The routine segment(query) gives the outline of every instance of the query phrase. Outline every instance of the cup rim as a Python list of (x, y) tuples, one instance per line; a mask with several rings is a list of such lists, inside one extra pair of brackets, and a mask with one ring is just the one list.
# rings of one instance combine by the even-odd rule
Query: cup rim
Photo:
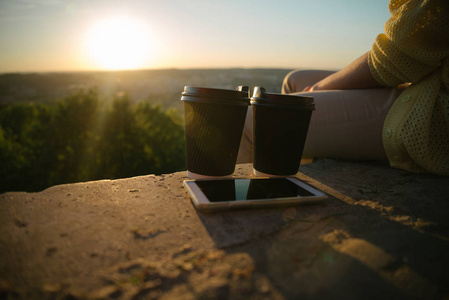
[(213, 88), (200, 87), (192, 86), (185, 86), (182, 95), (181, 100), (184, 101), (201, 102), (205, 103), (224, 104), (233, 105), (250, 106), (250, 99), (248, 91), (236, 90)]
[(205, 98), (223, 98), (242, 99), (249, 99), (250, 97), (248, 91), (233, 90), (229, 89), (213, 88), (204, 87), (190, 86), (185, 86), (182, 95), (185, 96), (189, 96)]
[(271, 106), (282, 107), (288, 107), (294, 109), (304, 109), (313, 110), (315, 109), (314, 98), (309, 96), (297, 95), (282, 94), (276, 93), (267, 93), (263, 87), (255, 87), (253, 95), (250, 100), (251, 104)]

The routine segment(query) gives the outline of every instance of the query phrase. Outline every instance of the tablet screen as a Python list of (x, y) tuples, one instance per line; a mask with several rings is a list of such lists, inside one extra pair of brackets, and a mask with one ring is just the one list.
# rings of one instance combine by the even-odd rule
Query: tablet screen
[(209, 200), (211, 202), (236, 201), (267, 199), (285, 198), (304, 197), (313, 196), (315, 195), (285, 178), (259, 178), (255, 179), (232, 179), (208, 181), (196, 181), (196, 183), (201, 190)]

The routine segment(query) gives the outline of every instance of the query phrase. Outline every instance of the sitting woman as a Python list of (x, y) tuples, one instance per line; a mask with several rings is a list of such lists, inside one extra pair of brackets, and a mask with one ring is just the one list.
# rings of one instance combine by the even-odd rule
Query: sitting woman
[[(314, 97), (316, 110), (313, 114), (304, 151), (303, 158), (324, 157), (363, 160), (389, 160), (391, 166), (415, 172), (427, 172), (443, 175), (449, 175), (449, 0), (391, 0), (389, 6), (392, 16), (385, 24), (385, 34), (378, 35), (371, 50), (340, 71), (336, 72), (307, 70), (290, 72), (285, 79), (282, 88), (283, 93), (306, 95)], [(245, 150), (250, 142), (250, 125), (248, 121), (242, 141), (241, 158), (245, 157)]]

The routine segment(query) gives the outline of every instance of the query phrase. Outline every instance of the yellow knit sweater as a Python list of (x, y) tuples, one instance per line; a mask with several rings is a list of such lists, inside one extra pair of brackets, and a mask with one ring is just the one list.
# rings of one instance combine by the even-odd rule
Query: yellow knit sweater
[(392, 17), (385, 23), (385, 34), (378, 35), (369, 54), (368, 59), (371, 72), (375, 79), (383, 85), (393, 87), (403, 83), (412, 83), (397, 99), (391, 109), (385, 121), (383, 131), (383, 139), (384, 147), (390, 162), (391, 166), (415, 172), (429, 172), (442, 175), (449, 175), (449, 0), (391, 0), (389, 6)]

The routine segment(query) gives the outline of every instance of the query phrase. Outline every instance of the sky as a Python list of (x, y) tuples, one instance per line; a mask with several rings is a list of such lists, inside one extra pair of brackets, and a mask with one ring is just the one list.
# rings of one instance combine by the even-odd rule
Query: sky
[(21, 72), (47, 72), (122, 69), (205, 68), (294, 68), (339, 69), (369, 50), (376, 36), (383, 31), (383, 25), (389, 17), (388, 0), (186, 0), (0, 0), (0, 73)]

